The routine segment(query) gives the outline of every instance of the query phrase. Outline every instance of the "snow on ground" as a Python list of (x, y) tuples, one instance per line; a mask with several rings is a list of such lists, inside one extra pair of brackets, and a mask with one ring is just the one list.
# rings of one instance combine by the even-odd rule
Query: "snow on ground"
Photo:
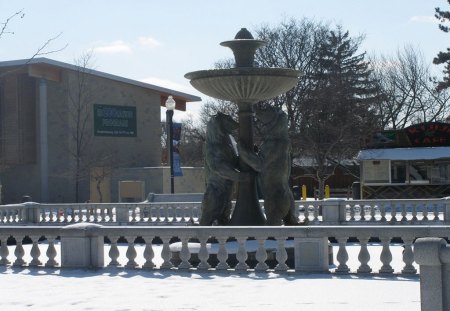
[[(246, 273), (190, 272), (133, 270), (117, 268), (107, 268), (96, 270), (0, 267), (0, 311), (27, 310), (152, 310), (271, 310), (331, 310), (336, 311), (347, 310), (420, 311), (419, 277), (415, 276), (408, 278), (398, 275), (386, 277), (380, 276), (361, 276), (354, 274), (339, 276), (333, 274), (263, 273)], [(372, 260), (368, 263), (376, 271), (380, 268), (379, 255), (381, 251), (381, 245), (369, 246)], [(359, 265), (357, 258), (360, 246), (348, 246), (350, 268), (354, 272)], [(403, 265), (401, 261), (401, 246), (392, 246), (393, 260), (392, 265), (396, 272), (400, 271)], [(138, 256), (136, 260), (140, 265), (143, 261), (143, 246), (136, 246)], [(126, 263), (126, 246), (120, 246), (120, 263)], [(160, 265), (160, 246), (155, 246), (155, 264)], [(9, 260), (14, 260), (14, 247), (11, 246)], [(110, 262), (105, 248), (105, 264)], [(24, 245), (25, 251), (29, 255), (29, 245)], [(42, 245), (41, 253), (45, 254), (46, 245)], [(26, 255), (24, 259), (29, 262), (30, 256)], [(335, 259), (338, 247), (334, 247)], [(57, 250), (59, 255), (59, 244)]]

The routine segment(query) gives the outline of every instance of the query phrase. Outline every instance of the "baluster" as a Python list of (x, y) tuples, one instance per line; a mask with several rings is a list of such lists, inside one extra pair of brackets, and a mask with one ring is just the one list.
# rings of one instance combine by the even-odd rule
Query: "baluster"
[(433, 221), (439, 221), (439, 217), (438, 204), (434, 203), (430, 203), (433, 205), (433, 211), (434, 217)]
[(355, 221), (355, 204), (350, 204), (350, 217), (349, 221)]
[(2, 210), (0, 210), (0, 223), (4, 223), (4, 211)]
[(41, 254), (38, 243), (40, 236), (29, 236), (32, 241), (33, 244), (31, 249), (30, 254), (32, 258), (32, 260), (29, 264), (29, 266), (37, 266), (42, 265), (42, 263), (39, 259), (39, 258)]
[(371, 215), (370, 220), (372, 222), (376, 222), (376, 218), (375, 217), (376, 213), (376, 209), (377, 205), (375, 204), (371, 205), (369, 205), (370, 211), (370, 217)]
[(178, 206), (173, 206), (172, 222), (172, 224), (176, 224), (178, 221), (178, 220), (180, 213), (180, 207)]
[(406, 204), (407, 203), (401, 205), (401, 213), (402, 219), (401, 217), (401, 222), (406, 222), (407, 220), (407, 216), (406, 218), (407, 213), (406, 208), (407, 208)]
[(50, 206), (49, 211), (49, 222), (52, 223), (53, 223), (54, 219), (54, 215), (53, 214), (54, 211)]
[(195, 211), (195, 207), (191, 205), (189, 211), (189, 220), (188, 220), (192, 225), (195, 221), (195, 216), (196, 212)]
[(122, 265), (116, 260), (119, 258), (120, 254), (117, 243), (119, 236), (111, 236), (109, 237), (111, 245), (110, 248), (110, 249), (108, 254), (111, 259), (110, 264), (109, 262), (108, 266), (118, 267)]
[(112, 207), (108, 207), (107, 212), (108, 210), (108, 222), (114, 222), (113, 217), (113, 209)]
[(185, 223), (187, 222), (186, 217), (186, 216), (188, 212), (188, 207), (184, 206), (185, 207), (181, 207), (181, 223)]
[(160, 268), (163, 269), (169, 269), (173, 267), (172, 263), (170, 261), (172, 255), (171, 252), (169, 244), (171, 236), (160, 236), (160, 237), (163, 241), (163, 246), (161, 254), (162, 260), (163, 258), (163, 263), (162, 263)]
[(412, 245), (414, 238), (410, 237), (405, 237), (403, 238), (404, 244), (403, 256), (403, 261), (405, 264), (401, 272), (404, 274), (416, 274), (417, 272), (416, 268), (413, 266), (414, 260), (414, 254), (412, 249)]
[(169, 223), (169, 212), (171, 209), (171, 207), (167, 205), (165, 207), (164, 213), (165, 211), (165, 216), (164, 221), (165, 223)]
[(235, 268), (236, 271), (240, 270), (241, 271), (246, 270), (249, 268), (245, 261), (247, 260), (248, 256), (245, 246), (247, 238), (247, 237), (240, 236), (235, 238), (237, 239), (239, 245), (238, 250), (236, 254), (236, 258), (238, 261), (238, 263)]
[(320, 204), (321, 205), (316, 205), (314, 206), (313, 215), (313, 222), (318, 222), (319, 220), (318, 215), (319, 217), (319, 209), (320, 209), (322, 205)]
[(11, 209), (12, 220), (11, 221), (12, 223), (16, 223), (17, 221), (17, 210), (15, 209)]
[(101, 205), (101, 220), (102, 222), (106, 222), (106, 216), (105, 209), (104, 205)]
[(422, 213), (423, 217), (422, 216), (422, 221), (426, 221), (430, 220), (428, 218), (428, 205), (425, 203), (423, 203)]
[(45, 267), (55, 267), (59, 264), (58, 263), (55, 259), (55, 258), (57, 254), (54, 244), (54, 241), (56, 237), (50, 236), (48, 236), (47, 239), (49, 244), (47, 249), (46, 254), (48, 258), (48, 260), (45, 265)]
[(386, 205), (385, 203), (381, 203), (380, 206), (380, 213), (381, 217), (380, 221), (382, 222), (386, 222), (387, 221), (386, 216)]
[[(63, 222), (65, 223), (69, 223), (68, 212), (68, 208), (64, 208), (63, 217)], [(72, 217), (71, 221), (73, 218), (73, 215), (71, 215), (71, 219)], [(72, 210), (73, 212), (73, 209)]]
[(162, 206), (160, 205), (159, 204), (156, 208), (156, 223), (160, 223), (161, 221), (161, 210)]
[(126, 258), (127, 256), (128, 261), (126, 265), (127, 268), (136, 268), (138, 265), (135, 261), (136, 256), (137, 258), (137, 253), (136, 251), (134, 242), (135, 238), (134, 236), (127, 236), (124, 238), (126, 238), (128, 245), (126, 253)]
[(370, 255), (367, 248), (367, 244), (369, 240), (369, 237), (361, 237), (359, 239), (361, 247), (358, 257), (358, 259), (361, 264), (359, 268), (357, 270), (358, 273), (370, 273), (372, 270), (368, 264), (370, 260)]
[(219, 243), (219, 249), (217, 254), (217, 258), (219, 261), (218, 265), (216, 266), (216, 270), (226, 270), (230, 268), (227, 262), (226, 262), (228, 258), (228, 253), (226, 247), (225, 248), (226, 238), (224, 237), (216, 237)]
[(307, 222), (309, 221), (309, 206), (306, 202), (305, 204), (304, 213), (304, 221)]
[(10, 236), (0, 236), (0, 244), (1, 242), (0, 249), (0, 265), (6, 265), (10, 264), (10, 262), (7, 258), (9, 254), (9, 251), (7, 245), (7, 241), (9, 237)]
[(16, 256), (16, 260), (14, 261), (13, 266), (25, 266), (26, 264), (26, 263), (23, 259), (23, 257), (25, 254), (23, 247), (22, 242), (23, 237), (18, 237), (20, 238), (15, 238), (16, 242), (16, 246), (15, 248), (14, 255)]
[(397, 204), (393, 203), (395, 204), (391, 204), (391, 219), (390, 221), (394, 223), (397, 221), (396, 214), (397, 216)]
[(394, 271), (391, 265), (390, 264), (392, 261), (392, 254), (390, 250), (390, 244), (391, 238), (389, 237), (381, 237), (380, 239), (382, 243), (382, 251), (380, 255), (380, 259), (383, 264), (380, 270), (378, 271), (381, 273), (392, 274)]
[(413, 223), (418, 221), (417, 214), (417, 205), (416, 203), (412, 203), (412, 217), (411, 222)]
[(286, 261), (288, 257), (287, 252), (285, 246), (285, 237), (281, 236), (277, 236), (276, 238), (277, 242), (277, 250), (276, 255), (277, 265), (276, 265), (274, 270), (278, 272), (284, 272), (288, 270), (289, 268), (287, 264), (286, 265)]
[(266, 238), (265, 236), (258, 236), (256, 238), (258, 242), (258, 248), (256, 252), (255, 257), (258, 262), (255, 268), (255, 271), (264, 271), (268, 270), (268, 266), (265, 262), (267, 259), (267, 252), (265, 248), (265, 244)]
[(149, 205), (147, 206), (148, 214), (148, 220), (146, 220), (150, 223), (156, 222), (158, 212), (157, 211), (157, 207), (156, 207), (153, 205)]
[[(78, 220), (77, 217), (78, 210), (77, 206), (73, 205), (72, 205), (65, 207), (65, 211), (64, 216), (68, 215), (67, 216), (67, 222), (71, 223), (80, 222), (82, 221), (81, 216), (78, 216)], [(70, 209), (70, 213), (69, 211)], [(70, 221), (69, 219), (70, 217)]]
[(78, 222), (83, 222), (83, 207), (80, 205), (78, 205)]
[(365, 217), (365, 206), (364, 204), (360, 204), (360, 219), (361, 221), (365, 221), (366, 220)]
[(181, 240), (181, 244), (182, 246), (180, 252), (180, 256), (181, 262), (179, 266), (178, 265), (178, 269), (183, 270), (187, 270), (191, 268), (192, 268), (192, 266), (189, 262), (189, 260), (191, 256), (188, 245), (188, 238), (186, 237), (182, 237)]
[(339, 264), (335, 271), (336, 273), (345, 274), (349, 273), (350, 269), (349, 268), (346, 264), (349, 258), (348, 253), (346, 248), (346, 244), (348, 239), (348, 237), (339, 237), (335, 238), (337, 239), (339, 245), (339, 249), (336, 258), (339, 263)]
[(211, 268), (210, 264), (206, 261), (209, 259), (209, 254), (207, 248), (207, 243), (208, 237), (199, 236), (200, 244), (200, 249), (198, 255), (200, 262), (197, 268), (199, 269), (197, 270), (207, 270)]
[(87, 221), (90, 222), (98, 223), (99, 221), (99, 215), (98, 211), (99, 205), (95, 204), (91, 204), (89, 208), (88, 209), (89, 211), (87, 217)]
[(171, 211), (172, 211), (171, 216), (172, 217), (170, 222), (173, 224), (177, 222), (177, 214), (179, 210), (180, 209), (176, 206), (172, 206)]
[(146, 261), (142, 267), (144, 269), (151, 269), (155, 268), (156, 265), (154, 264), (153, 259), (155, 257), (152, 245), (153, 237), (151, 236), (143, 236), (143, 238), (145, 242), (145, 247), (143, 255)]
[(136, 210), (135, 206), (129, 206), (130, 209), (131, 207), (131, 222), (134, 223), (137, 221), (136, 218)]

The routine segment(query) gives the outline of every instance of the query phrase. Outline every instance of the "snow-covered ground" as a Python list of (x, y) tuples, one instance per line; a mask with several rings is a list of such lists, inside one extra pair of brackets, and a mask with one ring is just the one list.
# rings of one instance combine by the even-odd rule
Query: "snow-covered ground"
[[(25, 310), (56, 310), (60, 311), (79, 310), (229, 310), (307, 310), (347, 310), (420, 311), (419, 276), (407, 278), (399, 275), (384, 277), (380, 275), (365, 277), (354, 274), (339, 276), (333, 274), (263, 273), (246, 273), (242, 274), (209, 272), (183, 272), (154, 270), (150, 271), (115, 268), (106, 268), (98, 270), (0, 267), (0, 311)], [(370, 246), (371, 259), (369, 263), (375, 272), (380, 268), (379, 256), (382, 246)], [(390, 248), (393, 254), (392, 266), (397, 273), (402, 267), (400, 246), (395, 246)], [(353, 272), (359, 265), (357, 259), (359, 246), (348, 246), (350, 260), (348, 264)], [(126, 246), (120, 246), (120, 261), (125, 263)], [(141, 265), (143, 247), (137, 246), (138, 256), (135, 260)], [(155, 262), (158, 266), (161, 261), (159, 256), (160, 246), (155, 248)], [(10, 246), (10, 260), (14, 260), (14, 248)], [(25, 253), (29, 254), (29, 245), (25, 245)], [(45, 254), (45, 244), (40, 251)], [(23, 258), (29, 262), (29, 255)], [(336, 258), (336, 246), (333, 251)], [(106, 264), (110, 260), (105, 258)]]

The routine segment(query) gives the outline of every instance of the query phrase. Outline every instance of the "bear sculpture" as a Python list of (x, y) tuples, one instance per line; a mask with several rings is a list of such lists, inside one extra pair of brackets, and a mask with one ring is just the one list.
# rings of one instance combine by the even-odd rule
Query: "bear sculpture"
[(264, 200), (264, 209), (267, 221), (266, 225), (296, 225), (298, 222), (295, 216), (295, 204), (293, 195), (289, 185), (289, 178), (291, 170), (291, 146), (288, 132), (287, 115), (281, 110), (270, 107), (263, 109), (257, 109), (256, 114), (261, 130), (262, 142), (257, 153), (239, 146), (239, 154), (243, 161), (253, 168), (258, 174), (259, 182)]
[(204, 151), (205, 165), (206, 187), (202, 203), (202, 214), (200, 220), (200, 225), (206, 226), (213, 225), (227, 225), (229, 221), (232, 207), (231, 199), (233, 188), (233, 184), (244, 179), (246, 174), (238, 171), (239, 161), (236, 148), (232, 145), (232, 132), (238, 128), (238, 123), (228, 115), (219, 112), (210, 119), (207, 125), (206, 138)]

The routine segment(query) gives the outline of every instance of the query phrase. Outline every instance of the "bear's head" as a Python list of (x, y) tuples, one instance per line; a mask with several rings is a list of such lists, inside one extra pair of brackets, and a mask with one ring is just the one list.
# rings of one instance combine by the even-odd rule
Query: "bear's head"
[(287, 115), (280, 109), (272, 107), (267, 107), (265, 108), (261, 108), (256, 110), (256, 117), (258, 122), (258, 126), (264, 138), (270, 138), (270, 137), (282, 139), (288, 137), (288, 126)]
[(206, 140), (212, 142), (219, 142), (225, 139), (229, 139), (229, 135), (234, 131), (238, 129), (238, 124), (231, 116), (218, 112), (217, 114), (211, 117), (207, 125)]

